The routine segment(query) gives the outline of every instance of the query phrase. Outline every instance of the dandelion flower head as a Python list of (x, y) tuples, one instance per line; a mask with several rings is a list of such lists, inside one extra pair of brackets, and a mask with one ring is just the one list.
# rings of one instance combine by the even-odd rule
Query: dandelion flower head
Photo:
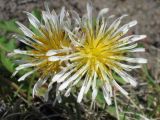
[[(33, 91), (33, 95), (38, 93), (37, 92), (38, 88), (40, 88), (48, 79), (53, 77), (56, 73), (60, 71), (61, 67), (64, 67), (66, 63), (62, 61), (59, 61), (59, 56), (63, 57), (62, 56), (68, 53), (69, 41), (66, 33), (63, 28), (63, 26), (65, 26), (69, 27), (70, 25), (70, 20), (68, 16), (68, 13), (63, 6), (62, 10), (61, 8), (60, 14), (57, 15), (55, 11), (50, 11), (47, 4), (45, 4), (46, 10), (47, 11), (42, 11), (42, 21), (38, 20), (35, 16), (28, 12), (24, 12), (27, 14), (29, 21), (34, 28), (35, 29), (34, 31), (29, 29), (19, 22), (17, 22), (21, 31), (22, 31), (24, 35), (15, 35), (16, 39), (25, 44), (30, 48), (25, 50), (15, 49), (12, 54), (16, 55), (18, 54), (23, 55), (24, 59), (24, 60), (21, 59), (20, 65), (16, 68), (14, 75), (18, 73), (20, 71), (27, 68), (33, 68), (32, 70), (26, 73), (21, 77), (17, 81), (22, 81), (32, 74), (36, 71), (40, 74), (39, 80), (38, 80), (34, 86)], [(48, 56), (50, 55), (55, 56), (54, 62), (48, 61)], [(50, 54), (50, 50), (52, 50), (52, 54)]]
[[(72, 46), (72, 52), (65, 58), (70, 61), (70, 66), (66, 67), (53, 78), (53, 80), (60, 84), (59, 91), (65, 91), (65, 96), (68, 96), (70, 94), (71, 90), (75, 86), (81, 86), (77, 99), (78, 102), (81, 102), (84, 95), (87, 94), (91, 87), (92, 92), (91, 99), (95, 101), (99, 90), (103, 91), (104, 98), (107, 104), (110, 105), (112, 100), (111, 99), (113, 95), (113, 88), (117, 89), (123, 94), (127, 96), (128, 92), (121, 87), (118, 83), (116, 79), (113, 74), (119, 75), (126, 83), (130, 83), (133, 87), (137, 85), (135, 78), (131, 77), (127, 72), (133, 69), (139, 68), (142, 66), (139, 64), (143, 64), (147, 62), (147, 60), (143, 58), (137, 58), (127, 57), (127, 53), (140, 52), (144, 52), (146, 49), (137, 47), (137, 41), (144, 39), (147, 35), (132, 35), (128, 36), (126, 35), (130, 28), (136, 25), (138, 21), (134, 20), (121, 26), (120, 25), (122, 19), (127, 16), (126, 14), (116, 19), (109, 25), (108, 22), (112, 15), (106, 18), (105, 15), (108, 11), (108, 7), (101, 10), (96, 18), (97, 19), (93, 18), (92, 11), (93, 7), (89, 2), (87, 5), (87, 14), (81, 18), (78, 13), (74, 11), (72, 16), (77, 26), (72, 30), (66, 27), (65, 28), (68, 34), (71, 41)], [(54, 62), (54, 56), (50, 56), (49, 60)]]

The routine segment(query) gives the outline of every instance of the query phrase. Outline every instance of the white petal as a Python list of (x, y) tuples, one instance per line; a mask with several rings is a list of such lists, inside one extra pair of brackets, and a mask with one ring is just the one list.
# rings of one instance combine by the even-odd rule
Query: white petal
[(25, 35), (29, 37), (35, 42), (41, 45), (43, 45), (43, 43), (35, 39), (33, 39), (33, 37), (35, 34), (30, 30), (22, 24), (20, 22), (16, 22), (20, 27), (20, 28)]
[(92, 96), (92, 101), (95, 101), (98, 91), (97, 87), (96, 86), (97, 75), (95, 71), (93, 80), (92, 85), (92, 91), (93, 89)]
[(55, 55), (59, 53), (68, 52), (72, 49), (68, 48), (63, 48), (65, 49), (53, 50), (49, 50), (46, 54), (46, 56), (50, 56)]
[(67, 67), (66, 67), (58, 73), (54, 75), (51, 81), (53, 82), (53, 83), (58, 81), (61, 77), (65, 75), (65, 74), (68, 70), (73, 69), (73, 67), (75, 66), (71, 65)]
[(141, 58), (134, 58), (124, 57), (123, 59), (128, 62), (134, 63), (138, 63), (143, 64), (147, 63), (147, 59)]
[(48, 2), (44, 2), (44, 5), (47, 12), (50, 13)]
[(70, 83), (76, 79), (81, 75), (84, 73), (84, 70), (85, 72), (88, 66), (88, 64), (84, 66), (80, 69), (71, 77), (66, 81), (60, 85), (59, 90), (61, 91), (65, 89)]
[(20, 22), (16, 22), (20, 27), (20, 28), (25, 35), (31, 38), (33, 37), (34, 33), (22, 24)]
[(81, 80), (82, 80), (83, 75), (87, 72), (85, 71), (73, 82), (72, 86), (74, 86)]
[(33, 97), (38, 94), (37, 93), (37, 92), (40, 87), (45, 83), (46, 83), (46, 82), (48, 78), (47, 76), (45, 79), (41, 78), (40, 77), (36, 83), (33, 88), (33, 92), (31, 93), (33, 93)]
[[(52, 76), (52, 79), (48, 86), (47, 92), (46, 92), (44, 96), (45, 100), (46, 101), (47, 101), (49, 96), (48, 96), (50, 91), (52, 90), (53, 86), (53, 85), (56, 81), (53, 80), (54, 76)], [(57, 90), (59, 86), (59, 84), (57, 84), (56, 89), (56, 95), (57, 93), (58, 90)], [(55, 100), (54, 103), (56, 100), (55, 98)]]
[(93, 91), (95, 87), (96, 89), (96, 83), (97, 77), (97, 73), (95, 71), (93, 79), (92, 87)]
[(96, 88), (94, 88), (92, 94), (92, 101), (95, 101), (96, 97), (98, 93), (98, 89)]
[(19, 35), (13, 35), (14, 38), (19, 41), (35, 49), (37, 49), (34, 45), (33, 47), (34, 42), (31, 40), (25, 37), (23, 37)]
[(35, 16), (28, 12), (24, 12), (28, 15), (28, 18), (31, 24), (37, 29), (39, 29), (40, 25), (41, 25), (39, 21)]
[(114, 79), (112, 82), (115, 87), (123, 94), (126, 96), (128, 95), (128, 92), (126, 91), (120, 86), (118, 84)]
[(20, 81), (22, 81), (26, 79), (26, 77), (27, 77), (32, 74), (36, 71), (38, 70), (36, 69), (34, 70), (29, 72), (25, 74), (17, 80)]
[(18, 49), (15, 49), (13, 52), (16, 54), (21, 54), (33, 56), (43, 56), (45, 54), (35, 54), (31, 52), (33, 51), (26, 51)]
[(87, 75), (84, 81), (82, 86), (78, 95), (77, 101), (79, 104), (82, 100), (85, 90), (87, 86), (88, 77)]
[(49, 50), (46, 54), (46, 56), (51, 56), (57, 54), (57, 50)]
[(64, 73), (64, 71), (62, 71), (52, 77), (52, 79), (50, 83), (51, 84), (55, 83), (53, 82), (57, 82), (57, 81)]
[(87, 83), (85, 90), (85, 94), (87, 94), (90, 88), (92, 80), (92, 77), (90, 77)]
[[(107, 88), (109, 88), (108, 90), (111, 92), (113, 92), (111, 91), (111, 86), (108, 86), (108, 85), (110, 85), (110, 81), (109, 78), (108, 78), (107, 73), (105, 72), (105, 70), (103, 66), (101, 63), (99, 63), (99, 70), (100, 70), (103, 80), (105, 81), (105, 87), (108, 86)], [(109, 84), (107, 85), (107, 84)]]
[(35, 64), (31, 63), (26, 63), (28, 64), (23, 64), (18, 66), (17, 68), (16, 66), (16, 71), (17, 71), (27, 68), (35, 66)]
[(75, 20), (78, 25), (80, 25), (81, 21), (81, 18), (80, 18), (78, 13), (76, 11), (72, 11), (72, 15), (74, 20)]
[(59, 83), (62, 82), (68, 77), (72, 74), (75, 69), (72, 69), (72, 70), (66, 73), (60, 78), (56, 81)]
[[(32, 96), (34, 97), (37, 93), (38, 89), (37, 91), (38, 87), (37, 89), (37, 84), (35, 84), (33, 88)], [(39, 84), (40, 80), (41, 82), (42, 80), (40, 77), (37, 82), (35, 82)]]
[(51, 16), (55, 16), (54, 17), (56, 21), (58, 20), (58, 16), (55, 11), (54, 8), (51, 13)]
[(109, 56), (109, 58), (118, 60), (122, 60), (133, 63), (138, 63), (143, 64), (147, 63), (147, 59), (141, 58), (132, 58), (128, 57), (116, 56)]
[(132, 49), (136, 47), (137, 47), (138, 44), (136, 43), (134, 44), (129, 46), (123, 47), (118, 48), (117, 50), (125, 50)]
[(13, 72), (13, 74), (11, 76), (11, 78), (15, 76), (19, 71), (17, 71)]
[[(107, 82), (104, 83), (104, 86), (103, 86), (104, 88), (108, 93), (111, 98), (114, 95), (112, 94), (112, 87), (111, 87), (111, 84)], [(108, 79), (108, 78), (107, 78)], [(108, 81), (109, 81), (109, 80)]]
[[(104, 20), (104, 17), (103, 18), (104, 14), (106, 14), (110, 10), (108, 8), (104, 8), (100, 10), (99, 14), (98, 15), (96, 20), (96, 33), (98, 33), (98, 30), (99, 30), (99, 22), (101, 17), (102, 18), (102, 23), (101, 24), (104, 24), (104, 21), (105, 21), (105, 26), (107, 25), (107, 22)], [(102, 25), (101, 25), (102, 26)]]
[(99, 31), (98, 29), (98, 33), (97, 37), (98, 39), (101, 35), (102, 37), (102, 33), (103, 35), (107, 24), (108, 23), (103, 20), (102, 21)]
[(78, 37), (72, 32), (71, 31), (69, 28), (65, 27), (64, 27), (65, 31), (69, 34), (75, 37)]
[(46, 27), (47, 31), (51, 31), (51, 27), (49, 23), (49, 19), (48, 21), (49, 17), (48, 19), (49, 15), (47, 14), (50, 14), (44, 11), (42, 11), (42, 16), (45, 23), (45, 29)]
[(134, 48), (136, 49), (129, 50), (129, 52), (145, 52), (145, 48)]
[(72, 85), (73, 86), (77, 84), (81, 79), (83, 76), (83, 74), (75, 80)]
[(68, 80), (66, 81), (60, 85), (59, 90), (61, 91), (65, 89), (67, 86), (68, 88), (68, 85), (72, 82)]
[(97, 19), (99, 22), (99, 20), (104, 14), (108, 13), (109, 9), (108, 8), (105, 8), (101, 9), (98, 15)]
[(110, 98), (108, 91), (107, 92), (103, 86), (102, 88), (103, 94), (106, 102), (107, 102), (108, 105), (111, 105), (112, 104), (111, 100), (111, 96)]
[(132, 43), (140, 40), (146, 38), (146, 35), (130, 35), (132, 36), (128, 36), (123, 38), (118, 41), (122, 42), (124, 43), (118, 45), (118, 47), (119, 47)]
[(15, 53), (19, 53), (26, 54), (28, 52), (23, 50), (17, 49), (14, 50)]
[(84, 45), (79, 42), (78, 41), (78, 37), (71, 32), (68, 28), (64, 27), (65, 31), (68, 33), (69, 37), (73, 44), (73, 45), (78, 46), (82, 46)]
[(129, 44), (135, 42), (139, 40), (141, 40), (147, 37), (146, 35), (135, 35), (131, 36), (131, 37), (128, 42)]
[(61, 103), (62, 101), (62, 99), (59, 93), (59, 96), (57, 96), (58, 103)]
[(132, 21), (127, 24), (126, 25), (126, 26), (131, 27), (135, 26), (138, 22), (136, 21), (138, 20), (134, 20)]
[(60, 24), (62, 24), (65, 14), (65, 7), (62, 7), (60, 15)]
[(49, 61), (53, 61), (53, 62), (62, 60), (62, 57), (58, 56), (52, 56), (48, 58)]
[(91, 3), (88, 2), (87, 5), (87, 14), (89, 22), (90, 28), (91, 30), (92, 26), (92, 11), (93, 7), (92, 7)]
[(31, 47), (36, 48), (31, 44), (34, 42), (28, 41), (24, 39), (17, 38), (16, 40), (18, 40), (23, 43)]
[(124, 79), (122, 80), (124, 80), (128, 83), (129, 82), (132, 86), (136, 87), (137, 85), (137, 83), (135, 79), (125, 72), (123, 71), (121, 71), (115, 68), (113, 68), (116, 73), (121, 77)]
[(141, 65), (137, 65), (133, 66), (125, 64), (119, 62), (115, 62), (115, 63), (124, 69), (128, 71), (131, 71), (133, 69), (141, 68)]
[(87, 86), (83, 85), (81, 88), (81, 89), (78, 95), (77, 101), (79, 104), (82, 100), (84, 94), (85, 88)]
[[(121, 22), (122, 18), (127, 17), (125, 16), (129, 16), (125, 14), (115, 20), (110, 26), (107, 31), (113, 30), (111, 31), (113, 32), (117, 29)], [(112, 33), (111, 32), (111, 34), (112, 34)]]
[(114, 36), (121, 32), (124, 34), (126, 34), (130, 28), (136, 25), (137, 23), (137, 21), (135, 20), (130, 22), (129, 23), (124, 25), (117, 30), (112, 36)]
[(69, 58), (70, 61), (75, 61), (79, 59), (82, 59), (84, 57), (82, 56), (77, 56)]
[(46, 60), (35, 63), (30, 63), (22, 64), (17, 67), (16, 68), (17, 71), (27, 68), (36, 66), (43, 63), (44, 62), (46, 62), (44, 61)]

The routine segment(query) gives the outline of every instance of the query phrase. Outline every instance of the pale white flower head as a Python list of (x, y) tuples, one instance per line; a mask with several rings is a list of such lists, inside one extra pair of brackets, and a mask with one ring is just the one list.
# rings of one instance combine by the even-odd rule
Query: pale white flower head
[[(136, 19), (124, 25), (120, 26), (122, 19), (127, 16), (126, 14), (116, 19), (109, 25), (107, 21), (113, 16), (105, 17), (105, 15), (108, 11), (108, 8), (101, 9), (98, 15), (94, 20), (92, 11), (93, 7), (89, 2), (87, 5), (87, 14), (81, 18), (78, 13), (72, 11), (75, 22), (78, 25), (72, 30), (67, 27), (64, 28), (68, 33), (72, 46), (72, 50), (69, 55), (65, 56), (65, 60), (70, 60), (70, 65), (66, 67), (61, 71), (54, 76), (53, 80), (60, 84), (59, 91), (65, 92), (65, 96), (69, 96), (72, 88), (74, 88), (77, 86), (81, 86), (77, 99), (78, 102), (81, 102), (84, 95), (86, 95), (91, 88), (92, 92), (91, 98), (94, 103), (99, 90), (103, 92), (104, 98), (107, 104), (111, 105), (112, 101), (113, 91), (114, 88), (118, 89), (120, 92), (126, 96), (128, 95), (128, 92), (121, 87), (117, 82), (116, 78), (114, 78), (113, 73), (121, 77), (125, 82), (130, 84), (135, 87), (137, 84), (135, 78), (131, 77), (127, 72), (137, 68), (141, 68), (141, 64), (147, 63), (147, 60), (143, 58), (135, 58), (127, 57), (127, 53), (140, 52), (144, 52), (146, 49), (137, 47), (137, 43), (136, 42), (145, 38), (146, 38), (146, 35), (134, 35), (126, 36), (129, 29), (137, 24)], [(49, 60), (54, 61), (52, 54)]]
[[(70, 48), (70, 41), (64, 29), (64, 25), (65, 26), (69, 28), (71, 24), (71, 20), (70, 20), (68, 12), (66, 11), (64, 7), (63, 6), (59, 14), (57, 14), (54, 10), (50, 11), (47, 4), (45, 4), (46, 11), (42, 11), (42, 21), (40, 21), (32, 14), (28, 12), (24, 12), (27, 14), (29, 21), (34, 28), (35, 30), (34, 32), (26, 27), (18, 21), (17, 23), (20, 29), (23, 33), (25, 35), (15, 35), (16, 39), (25, 44), (30, 48), (25, 50), (15, 49), (12, 54), (11, 52), (12, 55), (16, 55), (18, 54), (23, 55), (24, 61), (22, 58), (19, 63), (20, 64), (17, 68), (16, 66), (16, 71), (12, 74), (14, 75), (16, 74), (23, 69), (32, 68), (32, 70), (26, 73), (21, 77), (17, 81), (22, 81), (32, 74), (37, 71), (40, 74), (39, 79), (34, 86), (33, 91), (33, 95), (38, 94), (38, 90), (42, 85), (46, 83), (46, 82), (51, 84), (49, 86), (51, 90), (51, 87), (54, 82), (52, 79), (55, 74), (59, 73), (59, 72), (62, 68), (66, 66), (67, 62), (63, 61), (60, 61), (61, 57), (65, 56), (71, 49)], [(51, 54), (53, 59), (55, 60), (49, 61), (52, 58), (48, 58)]]

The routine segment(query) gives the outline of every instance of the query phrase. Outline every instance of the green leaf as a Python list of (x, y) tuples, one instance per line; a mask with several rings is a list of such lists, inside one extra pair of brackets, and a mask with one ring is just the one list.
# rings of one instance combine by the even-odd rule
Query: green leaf
[(7, 53), (12, 51), (14, 48), (15, 50), (16, 44), (14, 39), (12, 39), (8, 41), (4, 36), (0, 36), (0, 60), (2, 64), (8, 71), (13, 72), (14, 70), (14, 64), (10, 59), (9, 57), (8, 59)]
[(123, 85), (127, 83), (119, 76), (115, 74), (113, 74), (114, 79), (118, 82)]
[(7, 20), (9, 21), (4, 20), (0, 20), (0, 29), (7, 32), (12, 32), (21, 33), (17, 26), (15, 22), (17, 20)]
[(145, 65), (142, 70), (143, 70), (144, 74), (147, 78), (147, 82), (150, 84), (154, 85), (155, 83), (155, 81), (150, 74), (148, 70), (146, 65)]
[(154, 98), (154, 96), (148, 95), (147, 98), (147, 105), (149, 109), (153, 104)]
[[(117, 116), (116, 111), (116, 110), (115, 106), (109, 106), (106, 111), (111, 115), (115, 117)], [(124, 116), (124, 113), (121, 113), (119, 110), (119, 116), (120, 120), (123, 120)]]
[(14, 50), (16, 47), (16, 43), (15, 39), (12, 39), (10, 40), (9, 41), (6, 45), (6, 48), (10, 51)]
[(8, 41), (4, 36), (0, 36), (0, 47), (1, 51), (5, 51), (8, 52), (16, 48), (16, 43), (14, 39), (12, 39)]
[(98, 93), (96, 99), (99, 105), (102, 107), (106, 104), (106, 102), (103, 95), (102, 91), (98, 91)]
[(5, 46), (5, 44), (4, 44), (6, 40), (5, 37), (1, 37), (0, 35), (0, 51), (8, 51), (8, 50)]
[(11, 60), (7, 58), (6, 54), (3, 52), (1, 52), (0, 55), (1, 62), (4, 67), (10, 72), (12, 73), (14, 70), (14, 65)]
[(31, 13), (40, 21), (41, 21), (42, 15), (41, 16), (41, 11), (38, 9), (34, 9)]
[(16, 43), (14, 39), (9, 40), (6, 44), (5, 42), (4, 46), (9, 52), (12, 52), (16, 47)]

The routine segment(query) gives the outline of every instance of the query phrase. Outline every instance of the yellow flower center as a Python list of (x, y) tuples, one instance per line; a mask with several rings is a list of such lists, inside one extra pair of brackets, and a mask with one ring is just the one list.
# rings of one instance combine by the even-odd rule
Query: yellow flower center
[(91, 72), (96, 72), (99, 77), (101, 77), (101, 79), (103, 79), (102, 74), (103, 71), (107, 72), (108, 76), (111, 77), (112, 77), (111, 71), (113, 70), (109, 67), (111, 66), (115, 66), (113, 67), (119, 68), (114, 62), (115, 60), (110, 57), (119, 56), (123, 55), (123, 53), (119, 51), (115, 51), (117, 50), (113, 48), (117, 45), (117, 41), (114, 39), (108, 39), (108, 41), (105, 37), (104, 39), (90, 37), (90, 38), (87, 39), (86, 42), (82, 48), (81, 46), (78, 50), (80, 53), (81, 59), (78, 60), (79, 63), (81, 63), (81, 65), (89, 64), (88, 70), (91, 75), (93, 73)]
[[(39, 68), (39, 72), (43, 74), (44, 76), (49, 74), (51, 73), (58, 72), (60, 70), (60, 66), (64, 66), (64, 63), (62, 62), (57, 61), (53, 62), (52, 61), (48, 61), (48, 56), (46, 56), (46, 53), (50, 50), (55, 50), (62, 49), (62, 45), (65, 46), (69, 46), (69, 39), (68, 41), (65, 37), (65, 32), (63, 31), (56, 32), (56, 31), (52, 33), (51, 31), (47, 33), (45, 29), (41, 29), (41, 32), (46, 35), (44, 36), (47, 38), (45, 38), (42, 36), (33, 36), (33, 38), (43, 43), (43, 45), (38, 44), (34, 44), (33, 46), (38, 49), (36, 49), (32, 51), (35, 54), (45, 54), (42, 56), (37, 56), (33, 58), (34, 61), (36, 57), (37, 60), (46, 60), (46, 62), (44, 62), (38, 66)], [(62, 54), (56, 54), (59, 56), (65, 55), (61, 53)]]

